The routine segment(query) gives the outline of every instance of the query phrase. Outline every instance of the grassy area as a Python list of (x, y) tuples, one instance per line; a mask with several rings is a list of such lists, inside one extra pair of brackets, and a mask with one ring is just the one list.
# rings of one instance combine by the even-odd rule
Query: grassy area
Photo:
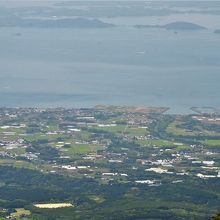
[(64, 151), (64, 155), (66, 156), (70, 156), (70, 157), (76, 154), (85, 154), (93, 152), (97, 152), (95, 151), (103, 149), (103, 147), (99, 145), (91, 144), (75, 144), (71, 146), (67, 148), (66, 149), (65, 147), (66, 151)]
[(109, 132), (115, 134), (121, 134), (125, 131), (126, 125), (116, 125), (118, 126), (104, 127), (97, 127), (97, 129)]
[(36, 166), (32, 163), (25, 161), (16, 160), (8, 159), (0, 159), (0, 166), (11, 166), (19, 168), (35, 169), (36, 169)]
[(145, 128), (143, 128), (139, 127), (141, 128), (128, 127), (126, 130), (125, 134), (128, 134), (130, 136), (144, 136), (149, 134), (149, 131)]
[(149, 146), (164, 147), (175, 147), (176, 145), (172, 142), (165, 140), (161, 140), (162, 139), (158, 140), (139, 140), (135, 142), (139, 144), (142, 146)]
[(22, 128), (8, 128), (2, 129), (4, 128), (0, 128), (0, 133), (9, 132), (15, 132), (17, 134), (25, 133), (26, 131), (26, 129)]
[(219, 146), (220, 148), (220, 140), (206, 140), (202, 142), (201, 143), (207, 146)]
[(151, 147), (153, 146), (163, 148), (171, 148), (177, 150), (177, 151), (190, 149), (190, 146), (180, 143), (173, 142), (165, 140), (159, 139), (161, 140), (139, 140), (135, 142), (142, 146), (147, 146)]
[(192, 127), (191, 129), (193, 130), (189, 130), (182, 128), (178, 127), (178, 125), (181, 125), (181, 122), (180, 122), (175, 121), (170, 124), (169, 125), (166, 130), (167, 133), (172, 135), (179, 136), (192, 136), (190, 137), (199, 136), (209, 136), (213, 137), (220, 136), (220, 133), (218, 132), (206, 130), (204, 129), (200, 126)]
[(27, 131), (23, 128), (10, 128), (4, 129), (0, 128), (0, 139), (4, 139), (3, 138), (6, 140), (11, 141), (15, 141), (18, 137), (20, 138), (22, 134), (23, 134)]
[(31, 134), (24, 137), (25, 140), (30, 142), (35, 141), (44, 140), (53, 141), (59, 138), (66, 138), (66, 135), (60, 134), (46, 134), (38, 133), (36, 134)]
[(124, 134), (130, 136), (141, 136), (141, 135), (143, 136), (149, 134), (149, 133), (146, 128), (136, 127), (130, 127), (126, 125), (116, 125), (118, 126), (104, 127), (97, 127), (97, 129), (105, 131), (112, 133), (116, 135), (120, 134)]
[(49, 131), (52, 132), (57, 131), (59, 128), (60, 127), (56, 124), (49, 124), (46, 129), (49, 133)]
[(3, 150), (9, 153), (12, 153), (17, 155), (21, 155), (25, 153), (26, 153), (26, 149), (23, 147), (19, 147), (17, 148), (11, 149), (9, 150), (5, 149)]
[(92, 134), (90, 132), (86, 131), (82, 131), (78, 132), (76, 135), (75, 133), (75, 138), (79, 140), (86, 141), (87, 141), (91, 138)]
[(184, 150), (188, 150), (192, 148), (190, 146), (183, 144), (185, 145), (178, 146), (174, 148), (178, 151)]
[(0, 139), (3, 139), (9, 141), (15, 141), (19, 138), (17, 137), (21, 137), (17, 134), (9, 135), (5, 135), (2, 133), (0, 133)]
[(177, 127), (178, 125), (178, 123), (174, 122), (173, 122), (170, 124), (169, 125), (166, 130), (167, 133), (177, 136), (196, 136), (197, 134), (195, 132), (189, 131), (185, 129)]

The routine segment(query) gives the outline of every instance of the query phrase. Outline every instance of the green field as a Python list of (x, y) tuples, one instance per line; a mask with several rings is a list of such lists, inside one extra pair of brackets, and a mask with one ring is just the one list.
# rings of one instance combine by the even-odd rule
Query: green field
[(173, 142), (165, 140), (161, 140), (162, 139), (158, 140), (140, 140), (136, 141), (136, 143), (143, 147), (147, 146), (148, 147), (153, 147), (166, 148), (170, 148), (174, 149), (175, 148), (177, 150), (185, 150), (191, 148), (188, 145), (180, 143)]
[(103, 149), (103, 146), (98, 145), (94, 144), (74, 144), (67, 148), (64, 149), (66, 150), (62, 153), (66, 156), (70, 156), (70, 157), (75, 155), (78, 154), (85, 154), (94, 152), (98, 152), (96, 151), (99, 150)]
[(139, 144), (142, 146), (149, 146), (164, 147), (174, 147), (175, 145), (174, 143), (169, 141), (163, 140), (139, 140), (135, 142)]
[(35, 133), (37, 134), (32, 134), (25, 136), (24, 135), (24, 140), (30, 142), (36, 141), (47, 140), (49, 142), (57, 140), (59, 138), (67, 138), (68, 136), (64, 134), (49, 134)]
[(97, 129), (105, 131), (112, 133), (116, 135), (125, 134), (123, 135), (134, 136), (139, 136), (144, 135), (142, 136), (149, 134), (149, 133), (146, 128), (136, 127), (130, 127), (126, 125), (116, 125), (118, 126), (106, 127), (97, 127)]
[(176, 136), (186, 136), (190, 137), (203, 136), (208, 136), (213, 137), (220, 136), (220, 133), (215, 131), (210, 131), (205, 129), (201, 126), (191, 127), (192, 130), (184, 129), (177, 126), (183, 124), (175, 121), (170, 124), (169, 125), (166, 130), (167, 133)]
[(207, 146), (212, 146), (210, 147), (215, 146), (219, 146), (220, 148), (220, 140), (206, 140), (202, 142), (201, 143)]
[(6, 150), (6, 152), (18, 155), (21, 155), (25, 153), (26, 151), (26, 149), (25, 148), (17, 147), (19, 148), (9, 149), (4, 149), (5, 152)]
[(36, 169), (36, 167), (33, 163), (25, 161), (20, 160), (4, 159), (0, 159), (0, 166), (12, 166), (18, 168), (22, 168), (33, 169), (31, 170)]
[(169, 125), (166, 130), (167, 133), (170, 134), (177, 136), (195, 136), (198, 135), (194, 132), (189, 131), (185, 129), (177, 127), (179, 125), (177, 124), (179, 123), (173, 122), (170, 124)]
[(116, 125), (118, 126), (106, 127), (95, 127), (96, 129), (109, 132), (116, 134), (119, 134), (124, 132), (126, 127), (126, 125)]

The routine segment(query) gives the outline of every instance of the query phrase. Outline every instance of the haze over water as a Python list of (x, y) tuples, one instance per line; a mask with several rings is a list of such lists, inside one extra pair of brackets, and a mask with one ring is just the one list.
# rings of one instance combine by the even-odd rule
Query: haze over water
[[(190, 107), (194, 106), (203, 107), (208, 106), (219, 107), (220, 83), (220, 35), (214, 33), (213, 25), (204, 30), (198, 31), (176, 31), (157, 28), (136, 29), (131, 23), (123, 24), (124, 20), (118, 26), (111, 28), (36, 28), (0, 27), (0, 94), (1, 106), (13, 107), (17, 106), (28, 107), (36, 106), (43, 107), (89, 107), (100, 104), (159, 106), (166, 106), (171, 108), (173, 112), (184, 113), (188, 112)], [(110, 19), (99, 19), (114, 24), (119, 18)]]

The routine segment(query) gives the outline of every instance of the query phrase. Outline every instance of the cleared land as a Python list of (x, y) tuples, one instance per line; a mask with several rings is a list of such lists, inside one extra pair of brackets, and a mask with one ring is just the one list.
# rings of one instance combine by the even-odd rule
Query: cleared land
[(44, 204), (35, 204), (34, 206), (38, 208), (45, 209), (55, 209), (60, 208), (75, 207), (70, 203), (46, 203)]
[(11, 217), (16, 218), (23, 216), (27, 216), (31, 214), (31, 212), (30, 211), (23, 208), (16, 208), (15, 210), (17, 211), (13, 213), (12, 212)]

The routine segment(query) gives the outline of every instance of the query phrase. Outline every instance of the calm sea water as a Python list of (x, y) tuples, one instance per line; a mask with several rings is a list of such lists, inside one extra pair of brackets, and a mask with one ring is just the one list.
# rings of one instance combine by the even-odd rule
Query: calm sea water
[(210, 30), (194, 32), (176, 32), (157, 29), (137, 29), (130, 27), (119, 27), (107, 29), (38, 29), (0, 28), (0, 106), (23, 106), (27, 107), (31, 106), (50, 107), (60, 106), (69, 107), (89, 107), (100, 104), (163, 106), (171, 107), (172, 112), (187, 113), (192, 106), (203, 107), (207, 106), (220, 107), (220, 85), (220, 35), (215, 34)]

